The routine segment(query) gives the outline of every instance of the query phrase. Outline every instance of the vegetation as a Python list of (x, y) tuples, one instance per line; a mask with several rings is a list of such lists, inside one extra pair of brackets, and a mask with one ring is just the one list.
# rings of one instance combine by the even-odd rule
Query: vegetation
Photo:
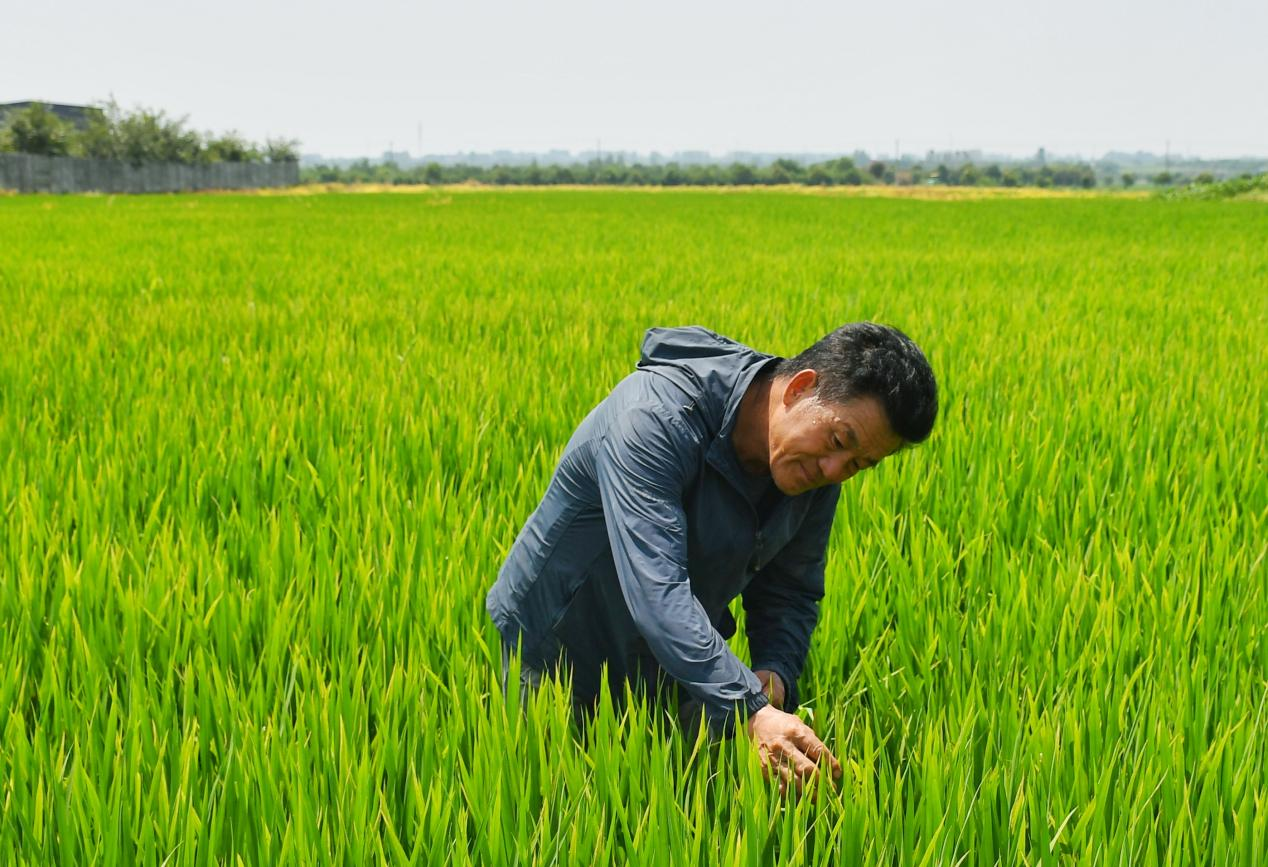
[(806, 165), (784, 158), (763, 167), (738, 162), (728, 166), (705, 164), (680, 165), (676, 163), (649, 165), (595, 160), (587, 164), (507, 166), (442, 165), (434, 163), (404, 168), (392, 162), (374, 164), (364, 159), (344, 168), (322, 165), (301, 170), (301, 179), (311, 183), (453, 184), (473, 182), (495, 185), (539, 185), (704, 186), (801, 184), (815, 186), (852, 186), (866, 183), (902, 185), (931, 184), (962, 186), (1091, 188), (1096, 185), (1096, 172), (1086, 164), (1055, 164), (1039, 166), (1011, 166), (1003, 169), (993, 164), (980, 169), (972, 164), (895, 170), (880, 161), (872, 161), (862, 171), (849, 156)]
[(217, 136), (210, 132), (200, 133), (186, 128), (186, 118), (170, 118), (163, 112), (141, 108), (128, 112), (111, 100), (89, 110), (83, 125), (65, 122), (41, 103), (7, 113), (0, 128), (0, 149), (47, 156), (69, 156), (127, 161), (135, 165), (154, 162), (201, 164), (217, 162), (294, 162), (298, 160), (298, 142), (287, 139), (268, 140), (263, 148), (232, 132)]
[[(1268, 862), (1268, 484), (1262, 435), (1268, 424), (1268, 209), (1251, 204), (1106, 198), (935, 202), (755, 193), (453, 190), (410, 195), (0, 198), (0, 529), (0, 864), (677, 864), (1248, 865)], [(845, 484), (827, 563), (827, 594), (802, 685), (812, 722), (846, 766), (841, 785), (782, 802), (743, 740), (710, 747), (659, 710), (604, 707), (586, 731), (574, 733), (566, 698), (554, 684), (524, 707), (499, 691), (499, 650), (482, 598), (577, 422), (634, 364), (644, 328), (700, 322), (770, 352), (793, 353), (841, 322), (864, 317), (898, 324), (927, 349), (943, 386), (944, 410), (932, 440)]]
[(1173, 200), (1180, 199), (1214, 200), (1244, 198), (1254, 198), (1263, 199), (1268, 198), (1268, 173), (1257, 175), (1245, 175), (1241, 177), (1220, 182), (1216, 182), (1209, 176), (1182, 187), (1170, 189), (1160, 194), (1164, 198)]

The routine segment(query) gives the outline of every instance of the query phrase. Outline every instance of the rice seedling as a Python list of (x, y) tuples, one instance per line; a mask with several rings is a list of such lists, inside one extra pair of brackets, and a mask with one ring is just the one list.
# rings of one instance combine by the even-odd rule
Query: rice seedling
[[(0, 862), (8, 864), (1134, 864), (1261, 864), (1268, 860), (1268, 449), (1268, 211), (1259, 203), (1098, 198), (926, 201), (753, 193), (522, 191), (425, 195), (4, 198), (0, 206), (0, 760)], [(801, 687), (816, 727), (846, 767), (840, 784), (781, 800), (743, 740), (714, 744), (639, 700), (603, 708), (581, 735), (573, 729), (565, 686), (553, 682), (526, 701), (500, 690), (499, 647), (482, 598), (577, 421), (632, 367), (646, 327), (699, 323), (773, 353), (792, 354), (845, 320), (891, 321), (922, 343), (939, 375), (944, 410), (930, 442), (845, 485), (828, 557), (827, 594)]]

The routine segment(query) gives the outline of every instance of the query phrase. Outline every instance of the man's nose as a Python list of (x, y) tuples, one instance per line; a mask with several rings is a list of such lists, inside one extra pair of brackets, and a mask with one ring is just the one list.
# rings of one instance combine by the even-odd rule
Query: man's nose
[(836, 484), (846, 481), (854, 474), (852, 461), (843, 455), (830, 455), (821, 460), (820, 467), (822, 474), (828, 482)]

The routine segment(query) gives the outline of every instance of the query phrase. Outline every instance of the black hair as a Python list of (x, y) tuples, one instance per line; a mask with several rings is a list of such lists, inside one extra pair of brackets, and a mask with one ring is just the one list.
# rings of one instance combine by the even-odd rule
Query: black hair
[(774, 375), (790, 377), (807, 368), (815, 370), (819, 376), (815, 392), (824, 401), (841, 404), (853, 399), (870, 396), (878, 400), (883, 407), (891, 428), (906, 444), (923, 442), (931, 433), (938, 410), (937, 386), (931, 367), (919, 347), (902, 332), (893, 327), (871, 322), (856, 322), (842, 325), (794, 357), (781, 360), (775, 368)]

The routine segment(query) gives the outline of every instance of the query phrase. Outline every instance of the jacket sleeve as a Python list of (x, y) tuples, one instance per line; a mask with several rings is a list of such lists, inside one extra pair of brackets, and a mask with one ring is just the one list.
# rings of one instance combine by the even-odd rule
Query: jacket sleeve
[(682, 497), (694, 463), (692, 453), (699, 447), (684, 426), (669, 417), (667, 407), (636, 403), (614, 419), (597, 451), (596, 472), (604, 516), (621, 591), (634, 622), (663, 670), (702, 702), (711, 726), (723, 732), (733, 732), (737, 719), (769, 703), (757, 678), (731, 651), (692, 592), (687, 571), (686, 520)]
[(808, 512), (798, 532), (780, 552), (755, 575), (742, 594), (747, 633), (754, 670), (768, 669), (778, 674), (786, 686), (784, 711), (791, 711), (799, 705), (798, 681), (808, 652), (811, 635), (818, 621), (820, 601), (824, 594), (824, 573), (827, 546), (840, 492), (839, 484), (818, 491), (818, 500)]

